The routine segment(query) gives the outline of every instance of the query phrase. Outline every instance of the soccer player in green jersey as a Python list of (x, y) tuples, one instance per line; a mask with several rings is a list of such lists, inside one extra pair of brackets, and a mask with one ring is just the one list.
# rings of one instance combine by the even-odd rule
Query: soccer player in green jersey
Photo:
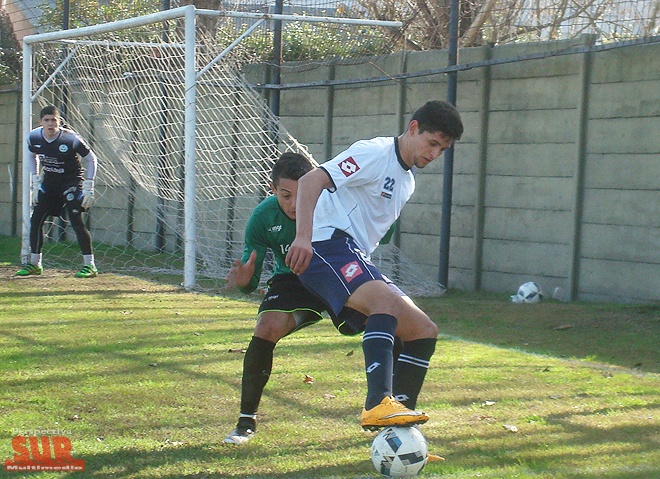
[(284, 260), (290, 244), (295, 236), (296, 200), (298, 179), (314, 167), (308, 159), (299, 153), (285, 152), (274, 165), (271, 174), (271, 189), (273, 194), (262, 201), (253, 211), (246, 226), (242, 259), (235, 261), (227, 276), (228, 287), (237, 287), (242, 293), (249, 293), (255, 290), (259, 284), (264, 260), (268, 250), (272, 251), (274, 262), (273, 275), (268, 282), (268, 289), (261, 304), (255, 329), (244, 358), (240, 413), (236, 428), (225, 438), (224, 443), (242, 444), (250, 440), (256, 430), (256, 412), (265, 386), (272, 370), (274, 348), (280, 339), (296, 330), (319, 321), (326, 308), (322, 302), (304, 288), (298, 279), (285, 264)]

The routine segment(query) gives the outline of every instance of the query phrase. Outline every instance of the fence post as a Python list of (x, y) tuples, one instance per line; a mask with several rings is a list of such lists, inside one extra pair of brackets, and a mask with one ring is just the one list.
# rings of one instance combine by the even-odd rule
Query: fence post
[[(487, 65), (482, 68), (481, 77), (481, 98), (479, 116), (480, 127), (479, 131), (478, 148), (478, 156), (475, 207), (474, 253), (474, 281), (473, 286), (475, 291), (480, 291), (482, 286), (483, 250), (485, 211), (486, 181), (488, 141), (490, 101), (491, 79), (491, 66)], [(492, 44), (483, 46), (484, 60), (490, 60), (492, 56)]]
[[(448, 289), (449, 254), (451, 235), (451, 214), (453, 181), (454, 149), (453, 145), (444, 153), (443, 178), (442, 205), (439, 260), (438, 282)], [(456, 66), (458, 62), (458, 23), (460, 0), (451, 0), (449, 20), (449, 34), (448, 67)], [(456, 106), (457, 86), (457, 70), (448, 72), (447, 87), (447, 101)]]
[[(571, 240), (571, 253), (568, 278), (568, 286), (569, 300), (574, 301), (578, 299), (579, 291), (579, 286), (582, 222), (584, 194), (584, 172), (586, 157), (589, 97), (593, 51), (589, 50), (582, 55), (579, 80), (581, 85), (578, 109), (578, 136), (576, 140), (574, 179), (574, 200), (572, 212), (573, 218)], [(585, 35), (585, 43), (591, 47), (595, 43), (596, 35)]]

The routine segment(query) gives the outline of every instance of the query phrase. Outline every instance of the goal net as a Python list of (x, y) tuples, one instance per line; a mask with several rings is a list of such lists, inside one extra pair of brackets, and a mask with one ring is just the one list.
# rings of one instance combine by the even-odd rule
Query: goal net
[[(36, 125), (35, 113), (48, 103), (61, 107), (66, 125), (85, 138), (100, 160), (95, 185), (96, 202), (85, 217), (93, 239), (97, 266), (103, 272), (175, 275), (187, 289), (219, 290), (224, 285), (223, 280), (233, 261), (241, 255), (244, 229), (252, 209), (269, 193), (269, 175), (272, 164), (283, 151), (296, 151), (314, 160), (305, 147), (293, 138), (271, 112), (264, 95), (251, 87), (245, 76), (267, 70), (255, 49), (263, 18), (234, 16), (198, 10), (190, 6), (114, 23), (25, 37), (25, 47), (23, 136)], [(77, 269), (81, 254), (66, 218), (55, 218), (46, 225), (47, 241), (44, 248), (44, 267), (51, 268)], [(393, 245), (378, 251), (374, 259), (386, 274), (393, 276), (409, 294), (436, 294), (443, 289), (427, 278), (420, 278)], [(23, 208), (23, 257), (29, 252), (29, 190), (24, 181)]]

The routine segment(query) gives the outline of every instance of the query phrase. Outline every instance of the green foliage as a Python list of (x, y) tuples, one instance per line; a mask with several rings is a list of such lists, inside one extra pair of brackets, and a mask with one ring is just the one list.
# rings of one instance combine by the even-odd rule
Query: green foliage
[[(69, 0), (69, 28), (76, 28), (130, 18), (159, 11), (162, 5), (162, 0), (127, 0), (104, 2), (96, 0)], [(54, 31), (62, 28), (63, 20), (63, 0), (57, 0), (55, 6), (45, 0), (40, 6), (43, 12), (42, 21), (42, 27), (47, 30)]]
[(22, 56), (19, 44), (16, 39), (10, 19), (6, 12), (0, 11), (0, 84), (8, 84), (17, 81), (20, 76), (21, 70), (21, 60)]
[(381, 30), (369, 27), (363, 27), (358, 31), (354, 29), (342, 29), (333, 24), (319, 24), (299, 22), (287, 25), (283, 32), (283, 60), (288, 61), (295, 61), (311, 59), (327, 59), (335, 57), (350, 58), (388, 53), (384, 49), (387, 44), (386, 38)]
[[(296, 61), (313, 59), (348, 58), (390, 53), (388, 37), (384, 31), (375, 27), (354, 27), (348, 28), (333, 24), (298, 22), (288, 22), (283, 26), (282, 43), (282, 56), (284, 61)], [(69, 27), (75, 28), (119, 20), (156, 12), (160, 10), (162, 2), (158, 0), (142, 0), (105, 2), (80, 0), (71, 0), (70, 4)], [(271, 61), (273, 53), (273, 33), (269, 30), (258, 30), (241, 42), (241, 48), (258, 61)], [(233, 18), (227, 18), (217, 26), (214, 37), (218, 44), (228, 45), (247, 29), (248, 25), (237, 25)], [(42, 25), (46, 30), (59, 30), (62, 25), (63, 0), (58, 0), (55, 6), (46, 1), (40, 6), (43, 10)]]
[[(300, 22), (289, 22), (284, 25), (282, 33), (282, 61), (324, 60), (334, 58), (352, 58), (390, 53), (388, 38), (382, 30), (374, 27), (362, 27), (359, 31), (355, 27), (347, 28), (332, 24)], [(273, 57), (273, 35), (272, 31), (257, 30), (241, 41), (240, 47), (254, 59), (260, 61), (270, 61)], [(216, 40), (221, 44), (229, 44), (248, 29), (247, 25), (237, 25), (230, 18), (217, 29)]]

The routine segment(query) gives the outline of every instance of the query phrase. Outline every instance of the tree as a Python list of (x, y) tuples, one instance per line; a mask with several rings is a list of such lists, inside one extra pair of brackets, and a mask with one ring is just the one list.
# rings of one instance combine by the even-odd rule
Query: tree
[[(585, 33), (597, 34), (603, 42), (657, 35), (660, 4), (657, 0), (641, 0), (634, 2), (619, 0), (461, 0), (459, 16), (459, 39), (462, 47), (478, 46), (487, 43), (508, 43), (553, 40), (564, 38), (574, 38)], [(449, 34), (448, 27), (450, 0), (357, 0), (370, 17), (381, 20), (394, 20), (403, 22), (408, 48), (420, 50), (447, 48)]]
[(7, 13), (4, 10), (0, 12), (0, 84), (9, 84), (15, 82), (20, 78), (22, 58), (20, 47), (15, 35), (11, 22)]
[[(162, 0), (115, 0), (111, 1), (105, 0), (69, 0), (69, 28), (76, 28), (130, 18), (159, 11), (162, 7)], [(49, 31), (55, 31), (62, 28), (63, 18), (64, 0), (57, 0), (55, 6), (45, 1), (39, 6), (43, 12), (41, 23), (42, 28)]]

